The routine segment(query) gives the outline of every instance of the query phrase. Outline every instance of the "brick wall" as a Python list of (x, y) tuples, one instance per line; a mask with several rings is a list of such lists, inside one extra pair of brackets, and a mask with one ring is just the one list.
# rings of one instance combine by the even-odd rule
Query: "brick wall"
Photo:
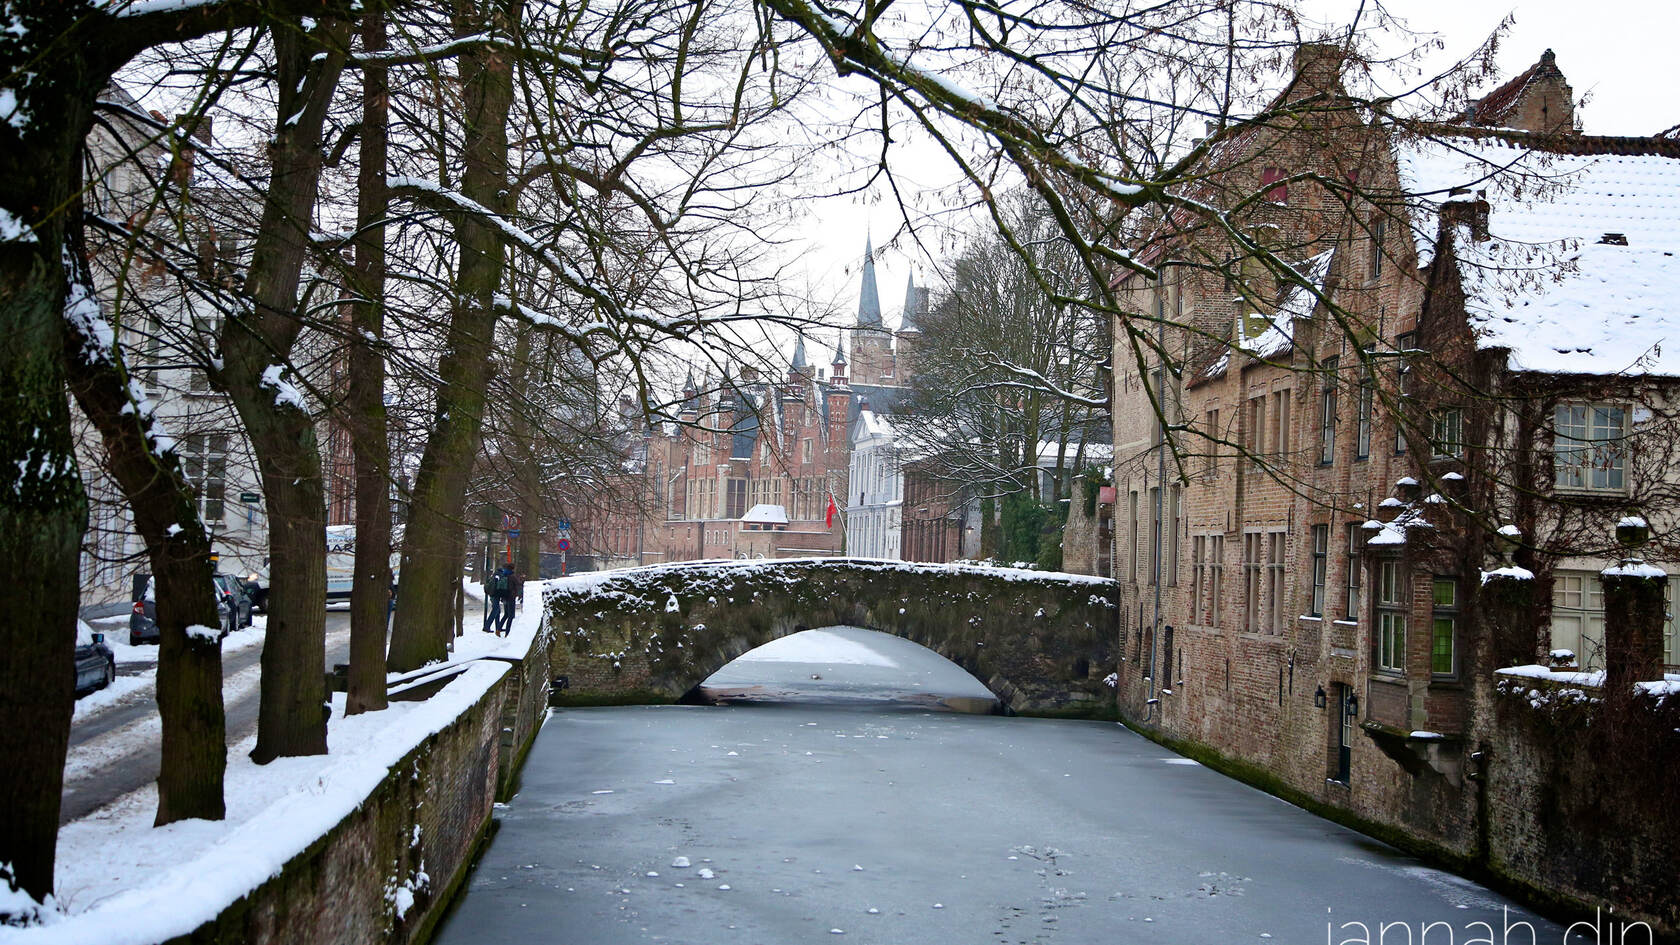
[[(537, 637), (527, 658), (504, 660), (509, 670), (454, 721), (404, 755), (357, 810), (285, 865), (281, 872), (182, 941), (343, 945), (414, 942), (427, 937), (448, 906), (490, 824), (493, 802), (511, 790), (514, 776), (546, 713), (549, 694), (549, 640), (546, 627)], [(412, 895), (412, 903), (399, 917), (397, 900)]]

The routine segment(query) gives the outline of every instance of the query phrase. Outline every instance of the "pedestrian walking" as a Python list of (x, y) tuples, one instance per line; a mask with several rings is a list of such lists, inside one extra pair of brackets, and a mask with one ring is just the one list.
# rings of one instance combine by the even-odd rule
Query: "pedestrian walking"
[(489, 604), (486, 615), (485, 626), (486, 631), (494, 630), (498, 636), (505, 636), (510, 630), (513, 617), (514, 604), (513, 589), (514, 576), (511, 567), (503, 565), (492, 575), (486, 587), (486, 593)]

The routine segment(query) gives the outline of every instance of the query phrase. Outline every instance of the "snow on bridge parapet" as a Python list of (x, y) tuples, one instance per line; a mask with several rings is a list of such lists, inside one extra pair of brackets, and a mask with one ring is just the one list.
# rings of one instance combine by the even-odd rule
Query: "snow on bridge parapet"
[(964, 666), (1015, 711), (1090, 715), (1111, 713), (1114, 695), (1100, 681), (1114, 666), (1119, 591), (1113, 582), (1091, 576), (956, 564), (929, 564), (838, 558), (772, 561), (708, 561), (661, 565), (580, 575), (551, 584), (545, 602), (555, 642), (550, 659), (569, 682), (569, 702), (668, 701), (678, 699), (718, 668), (753, 648), (801, 629), (840, 624), (863, 626), (910, 639)]

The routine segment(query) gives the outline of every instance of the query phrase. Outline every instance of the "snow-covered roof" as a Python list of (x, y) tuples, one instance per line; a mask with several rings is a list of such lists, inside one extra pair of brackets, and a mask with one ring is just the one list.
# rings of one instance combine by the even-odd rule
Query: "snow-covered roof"
[(763, 503), (754, 505), (739, 521), (750, 524), (760, 524), (783, 525), (788, 524), (789, 520), (784, 506), (776, 504), (768, 504)]
[(1554, 153), (1499, 139), (1452, 138), (1402, 142), (1396, 149), (1401, 180), (1413, 209), (1413, 233), (1420, 261), (1432, 259), (1441, 204), (1485, 194), (1490, 206), (1488, 239), (1478, 242), (1465, 233), (1454, 244), (1469, 317), (1482, 347), (1508, 349), (1515, 369), (1552, 373), (1608, 374), (1633, 372), (1680, 376), (1680, 313), (1672, 304), (1680, 289), (1680, 158), (1653, 153)]
[(895, 428), (887, 417), (872, 410), (864, 409), (859, 411), (857, 421), (863, 434), (867, 436), (874, 436), (891, 437), (895, 435)]
[(1298, 319), (1309, 319), (1323, 292), (1334, 254), (1332, 250), (1326, 250), (1296, 265), (1295, 269), (1313, 288), (1292, 283), (1287, 286), (1274, 314), (1265, 317), (1268, 324), (1264, 330), (1252, 336), (1247, 335), (1248, 319), (1239, 319), (1237, 346), (1256, 358), (1272, 358), (1284, 353), (1292, 347), (1294, 322)]

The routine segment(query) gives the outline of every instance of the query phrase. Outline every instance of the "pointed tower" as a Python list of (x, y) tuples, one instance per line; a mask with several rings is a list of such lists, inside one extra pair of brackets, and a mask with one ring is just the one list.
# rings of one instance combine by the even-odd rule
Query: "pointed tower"
[(845, 354), (844, 340), (837, 340), (834, 359), (831, 365), (831, 383), (840, 386), (844, 386), (848, 383), (846, 375), (847, 371), (847, 360)]
[(694, 378), (692, 366), (690, 366), (682, 389), (682, 403), (679, 415), (684, 422), (691, 422), (698, 416), (699, 404), (698, 392)]
[(890, 336), (884, 327), (873, 257), (872, 238), (866, 238), (866, 252), (862, 272), (862, 281), (856, 326), (851, 332), (851, 374), (853, 382), (861, 384), (893, 383), (894, 367)]
[(813, 375), (813, 369), (808, 360), (803, 335), (798, 335), (790, 367), (789, 382), (797, 382), (802, 378), (807, 378)]
[(896, 371), (895, 382), (902, 385), (908, 384), (913, 373), (915, 349), (921, 338), (920, 319), (927, 312), (929, 303), (929, 289), (916, 287), (913, 272), (907, 279), (905, 302), (896, 334), (894, 355)]
[(872, 237), (866, 236), (866, 249), (863, 267), (857, 323), (860, 328), (882, 327), (882, 316), (873, 257)]

